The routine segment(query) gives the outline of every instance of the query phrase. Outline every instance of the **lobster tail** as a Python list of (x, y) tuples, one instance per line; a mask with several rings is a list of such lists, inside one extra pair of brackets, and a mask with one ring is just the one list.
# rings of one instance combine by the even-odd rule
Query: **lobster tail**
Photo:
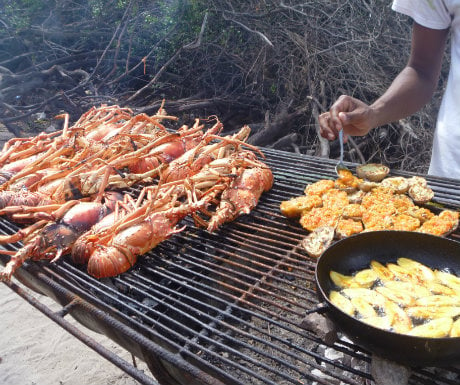
[[(270, 169), (266, 167), (257, 167), (245, 169), (243, 171), (222, 194), (220, 204), (215, 213), (210, 220), (207, 229), (210, 232), (217, 230), (220, 225), (232, 221), (239, 216), (245, 214), (249, 214), (253, 208), (257, 205), (262, 192), (271, 189), (273, 182), (273, 175)], [(263, 165), (261, 161), (259, 165)]]
[(4, 191), (0, 191), (0, 210), (12, 206), (37, 206), (50, 203), (50, 201), (37, 193), (26, 191), (17, 191), (8, 190)]
[(118, 248), (113, 246), (107, 246), (105, 247), (98, 247), (93, 253), (90, 259), (89, 259), (87, 268), (89, 274), (97, 278), (103, 278), (116, 276), (130, 269), (137, 261), (137, 254), (122, 251)]
[(90, 257), (94, 250), (94, 246), (92, 242), (89, 242), (87, 238), (84, 233), (73, 245), (71, 251), (71, 256), (74, 263), (81, 264), (86, 264), (90, 258)]

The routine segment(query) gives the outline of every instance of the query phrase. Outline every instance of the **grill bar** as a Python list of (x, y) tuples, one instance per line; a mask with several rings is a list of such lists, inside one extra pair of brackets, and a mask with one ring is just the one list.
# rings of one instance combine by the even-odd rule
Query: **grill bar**
[[(342, 337), (332, 345), (328, 345), (315, 334), (300, 327), (304, 316), (318, 308), (314, 275), (316, 261), (303, 252), (301, 242), (306, 233), (297, 222), (286, 219), (279, 211), (279, 202), (303, 193), (306, 184), (325, 178), (335, 179), (335, 161), (266, 149), (266, 160), (274, 172), (275, 183), (271, 191), (263, 195), (257, 208), (251, 213), (211, 234), (195, 227), (190, 219), (184, 220), (185, 230), (161, 244), (141, 258), (132, 270), (115, 278), (97, 280), (89, 276), (83, 267), (76, 267), (65, 257), (56, 264), (42, 263), (27, 264), (20, 271), (25, 274), (24, 281), (37, 287), (65, 306), (74, 297), (85, 303), (84, 310), (71, 308), (68, 312), (84, 325), (108, 336), (145, 361), (161, 384), (280, 385), (314, 383), (364, 385), (371, 380), (372, 355)], [(460, 380), (459, 368), (414, 368), (408, 384), (454, 384)], [(427, 177), (428, 181), (435, 191), (437, 202), (448, 207), (458, 208), (460, 204), (460, 183), (446, 179)], [(0, 231), (12, 233), (16, 227), (5, 220), (0, 220)], [(57, 294), (63, 291), (71, 296), (63, 299)], [(412, 175), (395, 171), (394, 175)], [(130, 189), (129, 193), (137, 194), (138, 190)], [(459, 238), (458, 231), (451, 238)]]

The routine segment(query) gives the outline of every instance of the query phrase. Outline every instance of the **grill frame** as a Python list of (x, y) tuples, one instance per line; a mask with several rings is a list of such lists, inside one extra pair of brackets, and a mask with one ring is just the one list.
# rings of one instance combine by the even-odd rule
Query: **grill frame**
[[(82, 325), (107, 336), (147, 363), (155, 378), (162, 384), (279, 384), (300, 384), (306, 381), (331, 384), (331, 374), (337, 383), (361, 384), (371, 380), (370, 368), (371, 356), (353, 344), (342, 339), (331, 347), (327, 346), (312, 333), (299, 326), (306, 312), (318, 306), (314, 278), (315, 261), (301, 250), (300, 241), (306, 234), (296, 222), (283, 217), (279, 212), (279, 202), (302, 193), (305, 185), (324, 178), (335, 178), (334, 161), (326, 159), (268, 149), (264, 149), (268, 164), (273, 170), (275, 183), (271, 191), (263, 195), (258, 206), (250, 215), (242, 217), (213, 234), (194, 228), (189, 219), (187, 230), (160, 244), (130, 271), (114, 279), (96, 280), (69, 262), (67, 256), (53, 266), (47, 262), (26, 263), (16, 274), (17, 281), (37, 292), (49, 296), (63, 307), (62, 315), (70, 314)], [(426, 177), (435, 192), (435, 201), (457, 210), (460, 205), (460, 182), (445, 178)], [(460, 375), (460, 369), (436, 369), (436, 375), (426, 368), (418, 368), (411, 377), (410, 384), (438, 383), (449, 384), (450, 376)], [(359, 362), (355, 367), (327, 357), (313, 349), (328, 350)], [(18, 228), (0, 217), (0, 231), (10, 233)], [(411, 176), (416, 174), (394, 171), (392, 175)], [(158, 282), (146, 282), (146, 276), (158, 278)], [(459, 240), (460, 234), (456, 232), (449, 237)], [(125, 300), (132, 303), (126, 308), (120, 303)], [(147, 300), (140, 300), (140, 293), (146, 293)], [(268, 357), (274, 353), (280, 356), (273, 360)], [(149, 383), (150, 379), (138, 379), (142, 383)], [(300, 293), (305, 293), (304, 303), (298, 303), (303, 297)], [(13, 250), (21, 245), (9, 245)], [(270, 365), (277, 366), (274, 374)], [(240, 335), (240, 340), (231, 340)]]

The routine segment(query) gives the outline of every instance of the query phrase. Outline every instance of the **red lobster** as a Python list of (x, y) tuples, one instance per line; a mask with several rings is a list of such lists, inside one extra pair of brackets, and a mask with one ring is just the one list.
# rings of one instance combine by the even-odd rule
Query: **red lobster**
[(205, 200), (188, 203), (181, 203), (168, 197), (169, 203), (159, 204), (161, 200), (150, 199), (120, 220), (105, 228), (95, 227), (80, 238), (74, 245), (72, 249), (72, 259), (77, 263), (88, 263), (88, 273), (97, 278), (111, 277), (122, 273), (133, 267), (139, 256), (154, 248), (161, 242), (167, 239), (174, 234), (182, 231), (185, 227), (177, 228), (176, 225), (186, 216), (204, 207), (208, 204)]
[[(79, 236), (90, 229), (91, 227), (114, 209), (116, 202), (121, 200), (121, 194), (108, 192), (105, 197), (104, 203), (71, 201), (50, 215), (45, 213), (37, 213), (36, 215), (40, 220), (32, 225), (22, 230), (11, 236), (0, 237), (0, 243), (4, 244), (18, 241), (22, 239), (26, 239), (25, 246), (18, 250), (11, 258), (4, 268), (0, 273), (0, 280), (9, 280), (16, 270), (22, 265), (24, 261), (29, 259), (34, 260), (49, 259), (53, 262), (60, 258), (63, 253), (69, 252), (71, 247)], [(0, 253), (11, 254), (11, 253), (0, 249)]]
[[(161, 109), (157, 115), (151, 116), (144, 114), (133, 116), (131, 111), (117, 106), (104, 106), (93, 108), (81, 117), (72, 127), (68, 127), (69, 118), (68, 114), (60, 116), (65, 118), (64, 130), (51, 134), (43, 134), (27, 139), (13, 138), (4, 146), (4, 150), (0, 153), (0, 161), (3, 166), (0, 170), (0, 208), (11, 206), (26, 205), (27, 200), (32, 205), (41, 205), (51, 203), (62, 203), (68, 200), (77, 199), (99, 192), (100, 197), (106, 186), (102, 185), (104, 181), (104, 174), (108, 168), (112, 173), (117, 172), (107, 165), (132, 151), (147, 151), (151, 148), (175, 139), (177, 135), (169, 134), (160, 122), (164, 119), (176, 120), (177, 118), (164, 115)], [(20, 199), (16, 201), (17, 191), (22, 191)], [(136, 158), (133, 163), (139, 163)], [(25, 197), (30, 193), (31, 197)]]
[(216, 211), (212, 216), (207, 227), (208, 232), (213, 232), (222, 224), (232, 221), (240, 215), (245, 214), (249, 214), (253, 208), (257, 205), (262, 192), (270, 190), (273, 184), (273, 175), (269, 167), (260, 162), (260, 167), (243, 168), (238, 176), (230, 183), (229, 187), (222, 192), (219, 205)]

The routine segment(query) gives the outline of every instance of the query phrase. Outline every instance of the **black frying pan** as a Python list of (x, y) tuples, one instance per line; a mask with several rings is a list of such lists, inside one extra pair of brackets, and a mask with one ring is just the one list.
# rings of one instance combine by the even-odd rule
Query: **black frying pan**
[(329, 276), (329, 272), (333, 270), (348, 275), (361, 269), (368, 268), (372, 259), (376, 260), (382, 263), (395, 262), (398, 257), (406, 257), (420, 262), (434, 269), (449, 269), (450, 272), (460, 276), (460, 243), (452, 240), (422, 233), (398, 231), (377, 231), (358, 234), (342, 240), (330, 246), (318, 260), (316, 270), (316, 281), (320, 298), (327, 304), (326, 315), (335, 322), (338, 328), (357, 344), (367, 350), (381, 357), (410, 366), (443, 366), (460, 363), (460, 337), (432, 338), (415, 337), (396, 333), (376, 328), (347, 315), (329, 301), (328, 296), (334, 285)]

